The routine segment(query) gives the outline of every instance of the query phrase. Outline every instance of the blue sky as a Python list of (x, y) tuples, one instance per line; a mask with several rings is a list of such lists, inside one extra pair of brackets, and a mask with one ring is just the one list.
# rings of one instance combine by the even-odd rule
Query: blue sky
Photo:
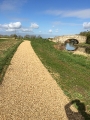
[(35, 34), (36, 35), (40, 35), (43, 37), (51, 37), (65, 35), (79, 34), (80, 32), (90, 30), (90, 0), (0, 0), (0, 34), (6, 34), (8, 35), (16, 33), (18, 35), (24, 35), (28, 34), (31, 35)]

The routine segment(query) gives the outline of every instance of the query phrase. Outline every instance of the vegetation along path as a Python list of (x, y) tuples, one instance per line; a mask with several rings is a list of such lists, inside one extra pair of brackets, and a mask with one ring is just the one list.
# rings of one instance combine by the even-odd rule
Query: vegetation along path
[(5, 75), (4, 79), (1, 85), (0, 86), (0, 120), (66, 120), (68, 119), (66, 115), (65, 108), (64, 108), (67, 103), (69, 102), (67, 97), (64, 95), (63, 91), (59, 88), (57, 84), (40, 61), (39, 59), (32, 48), (30, 41), (25, 41), (21, 43), (13, 57)]

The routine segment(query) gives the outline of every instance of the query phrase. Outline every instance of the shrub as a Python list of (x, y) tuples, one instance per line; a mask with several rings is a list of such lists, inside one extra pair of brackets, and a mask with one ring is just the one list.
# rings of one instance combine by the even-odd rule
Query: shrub
[(90, 44), (90, 35), (88, 35), (87, 38), (86, 43), (89, 44)]

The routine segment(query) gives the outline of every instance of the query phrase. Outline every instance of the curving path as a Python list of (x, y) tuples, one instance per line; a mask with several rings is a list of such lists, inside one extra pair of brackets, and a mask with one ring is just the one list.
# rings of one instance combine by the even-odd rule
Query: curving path
[(0, 120), (67, 120), (67, 119), (64, 107), (69, 102), (67, 98), (64, 94), (62, 90), (60, 89), (55, 81), (48, 72), (39, 59), (32, 48), (30, 42), (28, 41), (23, 41), (25, 42), (21, 43), (13, 57), (5, 75), (3, 82), (0, 86)]

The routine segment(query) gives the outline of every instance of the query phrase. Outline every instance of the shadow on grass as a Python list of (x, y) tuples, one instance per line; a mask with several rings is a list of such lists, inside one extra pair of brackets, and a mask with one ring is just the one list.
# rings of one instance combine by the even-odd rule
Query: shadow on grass
[[(90, 120), (90, 114), (89, 114), (85, 112), (86, 110), (84, 103), (80, 102), (81, 101), (77, 99), (70, 102), (71, 103), (66, 104), (65, 108), (66, 114), (68, 118), (68, 120)], [(79, 112), (75, 112), (70, 109), (71, 105), (74, 105), (72, 104), (76, 104), (78, 111)]]

